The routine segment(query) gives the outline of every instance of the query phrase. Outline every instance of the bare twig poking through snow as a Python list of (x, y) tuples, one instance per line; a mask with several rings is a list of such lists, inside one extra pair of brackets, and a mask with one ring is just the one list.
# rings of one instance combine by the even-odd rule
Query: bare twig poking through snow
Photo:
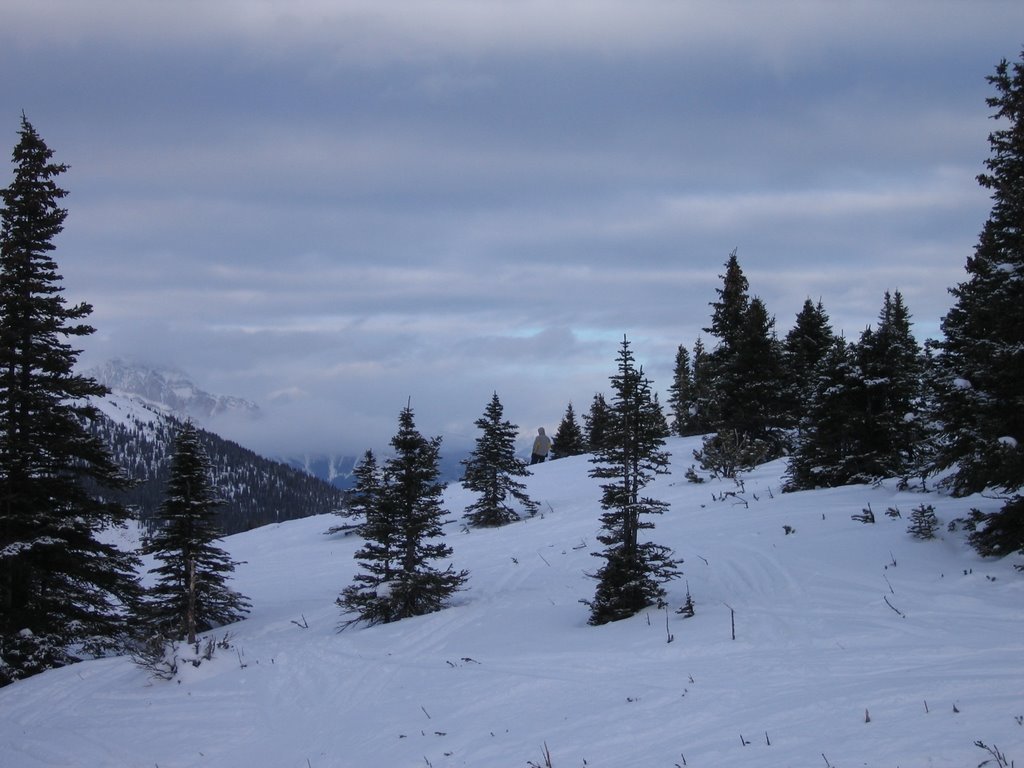
[(545, 741), (542, 751), (542, 755), (543, 763), (537, 763), (531, 760), (527, 762), (528, 768), (552, 768), (553, 764), (551, 758), (550, 752)]
[(986, 751), (992, 756), (992, 760), (986, 760), (979, 764), (978, 768), (988, 764), (995, 760), (995, 765), (999, 768), (1013, 768), (1013, 761), (1007, 761), (1006, 756), (994, 745), (991, 747), (979, 740), (974, 742), (975, 746)]
[(889, 607), (900, 616), (905, 618), (905, 614), (898, 609), (889, 601), (887, 596), (883, 596), (884, 600)]

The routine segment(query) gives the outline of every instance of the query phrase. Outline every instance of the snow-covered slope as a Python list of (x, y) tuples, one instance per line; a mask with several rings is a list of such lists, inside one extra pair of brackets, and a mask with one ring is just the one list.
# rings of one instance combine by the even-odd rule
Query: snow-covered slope
[[(974, 506), (991, 511), (999, 501), (897, 491), (895, 483), (780, 495), (781, 461), (748, 474), (742, 491), (729, 481), (692, 485), (683, 478), (695, 441), (674, 440), (674, 474), (649, 486), (653, 496), (672, 502), (671, 511), (657, 520), (654, 537), (685, 558), (685, 579), (671, 584), (672, 609), (683, 603), (688, 585), (697, 607), (693, 619), (653, 608), (631, 619), (602, 627), (586, 626), (587, 610), (579, 601), (593, 595), (599, 493), (585, 457), (569, 458), (536, 467), (528, 487), (544, 514), (501, 529), (464, 532), (456, 521), (448, 527), (456, 567), (470, 569), (469, 587), (448, 610), (390, 625), (335, 631), (340, 616), (332, 601), (353, 575), (357, 538), (323, 536), (335, 518), (312, 518), (261, 528), (226, 540), (240, 566), (234, 584), (254, 600), (252, 617), (227, 629), (234, 644), (197, 668), (183, 667), (176, 681), (154, 680), (126, 659), (105, 659), (56, 670), (0, 690), (0, 763), (7, 768), (51, 766), (272, 767), (291, 768), (434, 766), (517, 767), (542, 763), (545, 743), (555, 768), (598, 767), (851, 766), (975, 766), (994, 756), (978, 740), (1020, 764), (1024, 757), (1024, 580), (1006, 561), (982, 561), (945, 524)], [(937, 541), (917, 541), (906, 534), (909, 513), (922, 503), (932, 504), (944, 526)], [(471, 498), (460, 488), (450, 488), (445, 499), (455, 519)], [(870, 504), (878, 522), (870, 526), (850, 519)]]

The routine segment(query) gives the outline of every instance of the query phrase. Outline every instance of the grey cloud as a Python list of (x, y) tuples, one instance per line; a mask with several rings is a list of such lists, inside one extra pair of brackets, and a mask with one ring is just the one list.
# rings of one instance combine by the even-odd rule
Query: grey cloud
[[(94, 303), (97, 334), (85, 342), (89, 359), (144, 353), (187, 370), (204, 388), (259, 400), (267, 413), (263, 424), (236, 426), (259, 445), (384, 445), (399, 409), (411, 395), (424, 430), (466, 441), (493, 390), (525, 432), (556, 422), (569, 399), (582, 411), (610, 374), (617, 344), (626, 333), (658, 388), (665, 389), (676, 345), (701, 336), (726, 255), (736, 246), (745, 271), (784, 333), (806, 297), (822, 299), (836, 326), (853, 335), (875, 319), (884, 290), (902, 289), (922, 335), (933, 335), (990, 204), (974, 180), (987, 153), (986, 76), (1000, 57), (1018, 54), (1024, 9), (1003, 2), (818, 3), (571, 2), (382, 4), (378, 2), (71, 3), (17, 0), (5, 6), (0, 38), (0, 102), (23, 109), (70, 170), (67, 226), (56, 252), (71, 297)], [(0, 129), (14, 144), (17, 112)]]

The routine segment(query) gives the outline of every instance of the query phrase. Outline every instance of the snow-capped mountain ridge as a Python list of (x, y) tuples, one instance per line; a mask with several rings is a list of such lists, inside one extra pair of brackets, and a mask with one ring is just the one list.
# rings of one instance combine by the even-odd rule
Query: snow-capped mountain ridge
[(227, 414), (239, 414), (254, 418), (260, 417), (260, 409), (257, 404), (245, 399), (228, 395), (214, 395), (204, 390), (191, 381), (186, 373), (173, 368), (155, 367), (119, 359), (114, 359), (85, 372), (113, 391), (133, 395), (182, 417), (193, 419), (202, 424), (209, 424), (212, 419)]

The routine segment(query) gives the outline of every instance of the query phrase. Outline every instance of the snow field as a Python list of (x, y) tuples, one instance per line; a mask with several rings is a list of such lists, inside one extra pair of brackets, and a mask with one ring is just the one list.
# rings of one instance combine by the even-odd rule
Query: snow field
[[(334, 518), (313, 518), (262, 528), (224, 541), (239, 566), (234, 583), (255, 605), (249, 619), (210, 634), (234, 645), (198, 667), (183, 665), (176, 681), (153, 680), (127, 659), (104, 659), (55, 670), (0, 690), (0, 762), (5, 768), (255, 766), (288, 768), (454, 766), (523, 768), (548, 745), (555, 768), (644, 766), (702, 768), (729, 766), (975, 766), (991, 756), (973, 743), (996, 745), (1010, 759), (1024, 761), (1024, 578), (1006, 561), (982, 561), (945, 524), (973, 507), (995, 509), (999, 500), (899, 491), (895, 482), (791, 494), (779, 493), (784, 462), (772, 462), (745, 476), (742, 492), (731, 480), (694, 485), (683, 478), (697, 440), (672, 439), (673, 473), (650, 484), (650, 495), (672, 503), (651, 535), (684, 559), (684, 578), (669, 584), (670, 610), (651, 609), (631, 619), (600, 627), (586, 626), (588, 609), (578, 601), (593, 596), (600, 494), (584, 456), (536, 466), (527, 491), (542, 504), (538, 516), (500, 529), (464, 531), (458, 519), (472, 497), (456, 486), (446, 492), (454, 566), (470, 570), (469, 588), (445, 611), (388, 625), (336, 630), (341, 617), (333, 601), (355, 572), (356, 537), (324, 537)], [(943, 525), (937, 540), (921, 542), (906, 533), (910, 512), (921, 503), (933, 504)], [(675, 613), (689, 585), (697, 614), (686, 620)], [(869, 503), (877, 520), (873, 526), (852, 521)], [(884, 514), (898, 506), (901, 519)]]

